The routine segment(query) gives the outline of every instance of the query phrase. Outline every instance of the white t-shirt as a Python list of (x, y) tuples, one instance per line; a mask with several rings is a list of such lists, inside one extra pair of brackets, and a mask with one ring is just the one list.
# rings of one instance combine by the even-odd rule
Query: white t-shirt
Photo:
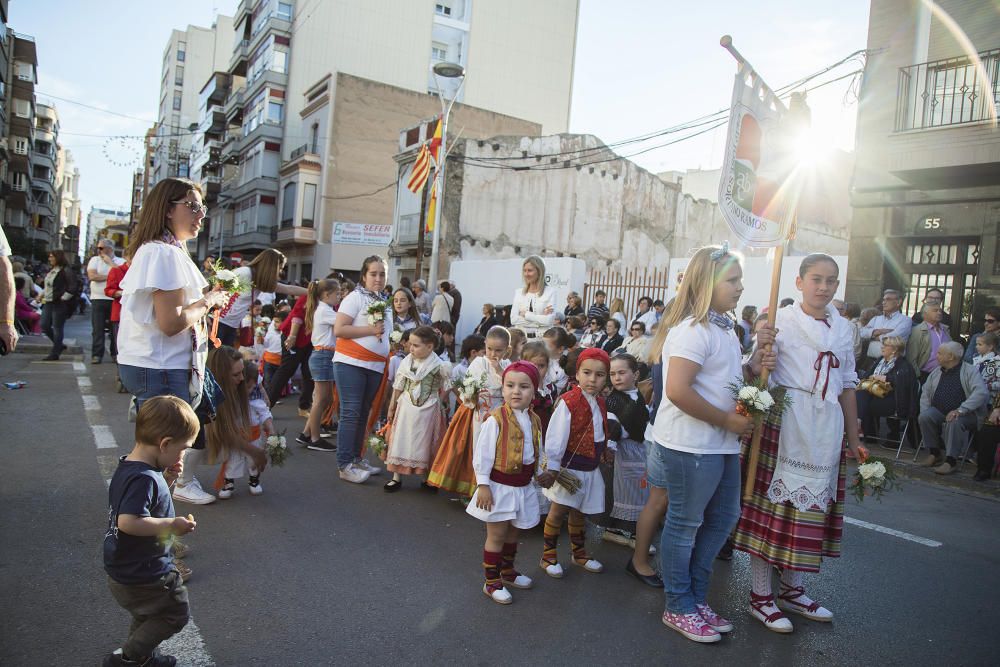
[[(341, 303), (338, 312), (353, 318), (352, 326), (369, 327), (367, 307), (375, 301), (356, 290), (346, 296)], [(389, 337), (393, 327), (392, 312), (391, 306), (387, 300), (387, 307), (385, 313), (385, 328), (381, 340), (374, 336), (366, 336), (353, 339), (354, 342), (374, 353), (388, 359), (390, 342)], [(340, 362), (372, 370), (381, 373), (385, 370), (385, 362), (379, 362), (363, 361), (352, 357), (337, 349), (333, 358), (334, 363)]]
[(733, 330), (726, 330), (712, 323), (698, 324), (689, 316), (669, 332), (662, 349), (664, 391), (656, 416), (652, 434), (656, 443), (669, 449), (698, 454), (739, 454), (740, 448), (737, 434), (692, 417), (673, 404), (667, 397), (666, 389), (672, 356), (682, 358), (701, 364), (701, 368), (694, 380), (693, 389), (710, 404), (724, 411), (735, 411), (735, 401), (727, 388), (728, 383), (742, 379), (741, 350), (738, 338)]
[(173, 336), (167, 336), (157, 326), (154, 311), (153, 293), (158, 290), (167, 291), (183, 289), (185, 306), (201, 299), (207, 282), (185, 251), (173, 245), (155, 241), (141, 246), (132, 260), (130, 268), (120, 285), (122, 291), (120, 327), (118, 337), (118, 363), (145, 368), (162, 369), (190, 369), (192, 362), (192, 332), (187, 329)]
[(281, 336), (281, 332), (275, 328), (273, 320), (269, 325), (265, 335), (263, 344), (264, 346), (263, 351), (269, 353), (282, 354)]
[[(88, 274), (91, 270), (95, 271), (105, 279), (101, 281), (90, 280), (90, 295), (91, 301), (98, 300), (109, 300), (112, 298), (105, 295), (106, 278), (111, 268), (100, 256), (94, 256), (88, 261), (87, 268)], [(124, 259), (114, 256), (113, 261), (114, 266), (119, 266), (125, 263)]]
[(311, 330), (311, 342), (314, 348), (324, 347), (330, 348), (335, 346), (336, 340), (333, 328), (335, 321), (337, 312), (327, 303), (319, 301), (315, 310)]

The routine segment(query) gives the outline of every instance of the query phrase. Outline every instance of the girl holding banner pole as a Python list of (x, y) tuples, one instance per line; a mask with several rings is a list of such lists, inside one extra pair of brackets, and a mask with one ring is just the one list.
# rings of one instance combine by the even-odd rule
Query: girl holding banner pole
[[(830, 622), (834, 614), (805, 595), (803, 572), (818, 572), (822, 558), (839, 557), (843, 524), (846, 464), (844, 442), (845, 424), (848, 448), (861, 460), (856, 415), (856, 378), (851, 325), (830, 305), (839, 284), (839, 267), (829, 255), (816, 253), (803, 258), (795, 285), (802, 293), (802, 302), (777, 311), (776, 367), (770, 375), (771, 384), (788, 388), (792, 404), (782, 413), (775, 409), (764, 419), (758, 464), (750, 471), (752, 486), (750, 497), (744, 500), (741, 517), (733, 538), (735, 548), (750, 553), (752, 572), (750, 613), (772, 631), (788, 634), (794, 627), (783, 611), (794, 613), (815, 621)], [(776, 600), (771, 588), (771, 567), (781, 570), (780, 590)]]

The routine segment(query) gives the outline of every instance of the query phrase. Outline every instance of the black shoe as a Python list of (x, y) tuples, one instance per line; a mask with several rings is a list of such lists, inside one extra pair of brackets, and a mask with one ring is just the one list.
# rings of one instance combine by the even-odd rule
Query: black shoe
[(296, 441), (300, 444), (308, 446), (311, 442), (310, 438), (306, 433), (301, 433), (296, 437)]
[(332, 424), (322, 424), (320, 437), (327, 438), (336, 436), (338, 432), (338, 426), (337, 422)]
[(734, 546), (731, 540), (727, 540), (727, 541), (721, 549), (717, 555), (717, 559), (725, 561), (731, 561), (733, 557)]
[(990, 474), (986, 472), (977, 471), (973, 477), (974, 481), (986, 481), (990, 479)]
[(60, 357), (59, 358), (59, 354), (54, 353), (50, 353), (50, 354), (43, 358), (43, 361), (58, 361)]
[(67, 349), (67, 346), (64, 344), (62, 344), (61, 343), (59, 352), (60, 354)]
[(440, 488), (430, 485), (426, 480), (421, 482), (421, 490), (425, 491), (429, 493), (435, 493), (436, 495)]
[(384, 491), (391, 493), (395, 492), (401, 489), (402, 485), (401, 481), (393, 479), (390, 479), (383, 487)]
[(631, 557), (626, 566), (626, 571), (640, 581), (648, 586), (662, 589), (664, 586), (662, 578), (654, 572), (654, 575), (645, 575), (638, 573), (634, 566)]
[(326, 452), (337, 452), (337, 446), (321, 437), (317, 440), (311, 442), (307, 445), (307, 449), (315, 451)]
[(102, 363), (102, 358), (97, 356), (93, 356), (91, 361), (92, 365), (98, 365)]

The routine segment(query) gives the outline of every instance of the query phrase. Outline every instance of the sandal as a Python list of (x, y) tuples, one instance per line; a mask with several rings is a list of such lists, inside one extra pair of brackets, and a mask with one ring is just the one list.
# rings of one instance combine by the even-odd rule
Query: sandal
[(774, 595), (761, 596), (751, 592), (750, 613), (764, 624), (766, 628), (775, 632), (784, 634), (792, 632), (794, 628), (790, 620), (779, 610), (769, 614), (764, 611), (765, 607), (776, 606)]
[(831, 622), (833, 619), (833, 613), (823, 607), (817, 601), (812, 601), (807, 606), (797, 600), (806, 594), (803, 587), (791, 587), (781, 583), (781, 589), (776, 606), (786, 611), (798, 614), (812, 620), (820, 622)]
[(402, 486), (402, 482), (394, 479), (390, 479), (383, 487), (384, 491), (391, 493), (399, 490)]

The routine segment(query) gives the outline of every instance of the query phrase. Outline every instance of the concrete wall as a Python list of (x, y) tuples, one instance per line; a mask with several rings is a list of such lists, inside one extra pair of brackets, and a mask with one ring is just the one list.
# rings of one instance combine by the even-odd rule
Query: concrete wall
[[(336, 198), (372, 192), (397, 181), (398, 167), (394, 159), (399, 150), (399, 131), (440, 113), (440, 102), (434, 97), (339, 72), (334, 78), (332, 129), (322, 160), (324, 171), (321, 190), (323, 216), (317, 223), (316, 274), (330, 267), (357, 270), (365, 256), (374, 252), (385, 253), (385, 247), (352, 246), (339, 250), (331, 247), (333, 224), (339, 222), (374, 224), (391, 224), (396, 203), (396, 188), (390, 187), (375, 195), (345, 199)], [(451, 114), (451, 126), (467, 137), (489, 136), (499, 132), (538, 133), (539, 124), (464, 105), (456, 105)]]

